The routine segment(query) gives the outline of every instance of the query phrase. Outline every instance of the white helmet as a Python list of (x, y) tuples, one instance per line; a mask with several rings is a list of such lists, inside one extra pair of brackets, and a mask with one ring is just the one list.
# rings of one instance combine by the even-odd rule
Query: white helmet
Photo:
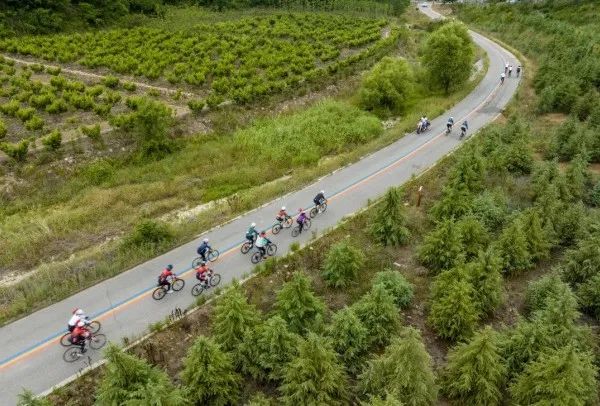
[(283, 206), (282, 205), (281, 210), (286, 210), (286, 208), (287, 207)]
[(326, 192), (323, 190), (321, 190), (320, 193), (323, 194)]
[(77, 327), (84, 327), (85, 325), (86, 324), (82, 321), (80, 321), (77, 323)]
[(77, 309), (75, 313), (78, 316), (80, 316), (84, 314), (84, 311), (81, 309)]
[(254, 223), (251, 223), (251, 227), (253, 228), (256, 227), (256, 223), (252, 222)]
[(208, 238), (204, 238), (203, 242), (207, 243), (208, 241), (209, 243), (209, 239)]
[(450, 117), (450, 120), (454, 121), (454, 118), (452, 117)]

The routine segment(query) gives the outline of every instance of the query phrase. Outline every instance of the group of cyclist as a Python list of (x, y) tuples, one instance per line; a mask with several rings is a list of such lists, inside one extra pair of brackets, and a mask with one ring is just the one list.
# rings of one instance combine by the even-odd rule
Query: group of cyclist
[[(422, 116), (417, 125), (417, 133), (422, 132), (429, 128), (431, 124), (426, 115)], [(447, 129), (445, 134), (449, 134), (452, 130), (453, 125), (454, 127), (454, 118), (450, 117), (446, 124)], [(461, 125), (461, 138), (465, 136), (468, 129), (468, 123), (465, 119)]]
[[(501, 85), (503, 84), (506, 77), (506, 76), (511, 77), (512, 75), (513, 70), (513, 66), (507, 62), (506, 62), (504, 67), (504, 71), (501, 73), (500, 78)], [(522, 69), (521, 65), (518, 65), (516, 69), (516, 77), (520, 77), (520, 76)]]

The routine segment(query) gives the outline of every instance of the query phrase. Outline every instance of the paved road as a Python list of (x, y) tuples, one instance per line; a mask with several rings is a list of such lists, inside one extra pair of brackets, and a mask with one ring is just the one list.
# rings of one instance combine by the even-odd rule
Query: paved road
[[(307, 187), (268, 204), (208, 233), (211, 243), (223, 253), (213, 268), (223, 276), (222, 284), (241, 277), (252, 269), (249, 255), (243, 255), (238, 251), (244, 232), (250, 222), (255, 221), (259, 228), (270, 228), (275, 214), (283, 203), (292, 210), (310, 206), (313, 197), (318, 190), (325, 189), (330, 203), (327, 212), (314, 220), (311, 230), (294, 239), (286, 229), (273, 238), (279, 248), (278, 255), (286, 254), (292, 242), (307, 243), (313, 232), (319, 233), (335, 225), (345, 216), (352, 214), (366, 205), (368, 201), (382, 195), (390, 186), (399, 185), (430, 167), (439, 159), (459, 146), (458, 130), (447, 136), (443, 133), (446, 117), (453, 115), (458, 123), (468, 117), (471, 134), (494, 119), (508, 102), (518, 86), (518, 78), (509, 78), (503, 86), (499, 86), (499, 76), (506, 60), (516, 66), (518, 62), (514, 56), (493, 42), (475, 33), (471, 33), (477, 44), (487, 52), (490, 62), (490, 69), (482, 81), (472, 93), (441, 117), (432, 121), (432, 130), (422, 135), (411, 134), (350, 166), (343, 168)], [(194, 302), (190, 292), (193, 284), (193, 275), (189, 268), (201, 237), (193, 241), (51, 306), (1, 328), (0, 335), (0, 405), (12, 405), (23, 386), (39, 394), (77, 373), (86, 363), (65, 364), (62, 359), (63, 349), (57, 342), (72, 308), (80, 306), (103, 323), (103, 333), (116, 342), (121, 342), (122, 337), (142, 336), (150, 323), (162, 320), (176, 308), (184, 308)], [(178, 273), (184, 271), (185, 287), (181, 292), (168, 296), (159, 303), (150, 297), (158, 271), (167, 263), (172, 263)], [(101, 353), (90, 351), (90, 361), (95, 362), (100, 359)], [(426, 9), (428, 15), (436, 17), (433, 11)]]

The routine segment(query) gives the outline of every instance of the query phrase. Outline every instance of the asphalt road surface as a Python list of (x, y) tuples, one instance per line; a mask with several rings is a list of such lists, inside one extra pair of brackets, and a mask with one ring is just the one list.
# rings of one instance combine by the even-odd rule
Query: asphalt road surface
[[(485, 77), (472, 93), (450, 110), (432, 122), (431, 130), (417, 136), (413, 133), (349, 166), (339, 170), (298, 191), (276, 200), (207, 233), (212, 245), (221, 251), (221, 256), (212, 266), (223, 278), (221, 286), (252, 271), (250, 254), (242, 255), (239, 250), (245, 231), (251, 222), (256, 222), (259, 229), (269, 229), (279, 208), (284, 204), (292, 214), (300, 207), (311, 207), (314, 195), (321, 189), (325, 190), (330, 203), (327, 211), (313, 220), (311, 230), (293, 239), (289, 228), (271, 238), (279, 247), (277, 255), (286, 255), (292, 242), (307, 243), (313, 235), (336, 225), (342, 218), (358, 211), (371, 200), (380, 196), (391, 186), (400, 185), (432, 166), (441, 158), (461, 145), (458, 124), (450, 135), (444, 135), (446, 117), (454, 116), (456, 124), (468, 119), (470, 135), (496, 118), (515, 92), (520, 79), (507, 77), (504, 85), (500, 86), (500, 75), (506, 61), (517, 67), (519, 63), (515, 56), (497, 44), (471, 31), (476, 43), (489, 55), (490, 67)], [(0, 328), (0, 405), (15, 405), (17, 395), (25, 386), (39, 395), (73, 376), (88, 365), (101, 359), (101, 351), (89, 351), (85, 360), (67, 364), (61, 359), (65, 348), (60, 346), (57, 340), (63, 333), (73, 307), (80, 307), (103, 324), (102, 332), (112, 341), (121, 343), (123, 337), (140, 337), (147, 331), (150, 323), (163, 320), (176, 308), (184, 309), (195, 301), (190, 292), (195, 280), (190, 267), (203, 234), (197, 239), (112, 278), (19, 320)], [(169, 263), (174, 265), (175, 272), (183, 274), (186, 284), (183, 290), (156, 302), (151, 296), (158, 273)], [(428, 7), (420, 9), (432, 18), (440, 17)]]

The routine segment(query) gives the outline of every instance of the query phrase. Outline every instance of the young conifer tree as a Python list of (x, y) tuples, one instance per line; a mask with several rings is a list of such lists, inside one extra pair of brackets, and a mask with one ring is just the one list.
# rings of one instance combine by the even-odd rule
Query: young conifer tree
[(435, 274), (443, 270), (447, 270), (452, 268), (463, 262), (463, 248), (461, 242), (461, 238), (460, 231), (456, 223), (451, 220), (446, 220), (439, 223), (435, 229), (425, 236), (424, 240), (418, 251), (419, 260)]
[(221, 347), (224, 351), (232, 351), (241, 343), (246, 329), (250, 328), (254, 328), (260, 319), (259, 313), (253, 305), (249, 304), (240, 286), (236, 284), (224, 295), (219, 299), (215, 308), (215, 319), (213, 327), (213, 335), (215, 340)]
[(310, 281), (307, 276), (300, 272), (296, 272), (293, 276), (291, 280), (283, 285), (282, 289), (278, 292), (275, 305), (276, 311), (288, 324), (290, 331), (300, 334), (304, 334), (308, 331), (319, 327), (322, 322), (322, 318), (325, 310), (325, 305), (319, 298), (315, 296), (310, 287)]
[(378, 346), (382, 345), (386, 345), (394, 334), (398, 332), (400, 328), (400, 318), (399, 311), (394, 303), (394, 299), (387, 291), (383, 285), (379, 284), (373, 286), (369, 292), (368, 292), (355, 303), (352, 308), (367, 330), (369, 344)]
[(397, 246), (406, 244), (410, 237), (410, 232), (406, 226), (406, 215), (402, 203), (402, 192), (396, 188), (389, 188), (385, 196), (384, 200), (375, 214), (370, 227), (370, 231), (377, 241), (386, 246)]
[(337, 352), (347, 369), (352, 372), (359, 370), (361, 364), (360, 361), (367, 351), (369, 343), (367, 329), (351, 308), (345, 307), (333, 315), (331, 323), (327, 330), (328, 337), (330, 337), (334, 350)]
[(324, 262), (323, 277), (327, 284), (337, 288), (346, 287), (355, 281), (365, 262), (365, 256), (360, 250), (352, 246), (348, 240), (344, 240), (339, 243), (332, 246), (329, 251)]
[(476, 259), (465, 266), (467, 277), (474, 289), (473, 294), (474, 301), (481, 314), (490, 314), (499, 306), (502, 301), (503, 286), (502, 269), (502, 263), (501, 259), (494, 250), (488, 248), (485, 252), (481, 251)]
[(502, 259), (503, 263), (503, 269), (506, 273), (515, 274), (528, 270), (532, 265), (532, 257), (530, 253), (526, 235), (521, 220), (516, 217), (510, 225), (503, 230), (497, 243), (496, 248)]

